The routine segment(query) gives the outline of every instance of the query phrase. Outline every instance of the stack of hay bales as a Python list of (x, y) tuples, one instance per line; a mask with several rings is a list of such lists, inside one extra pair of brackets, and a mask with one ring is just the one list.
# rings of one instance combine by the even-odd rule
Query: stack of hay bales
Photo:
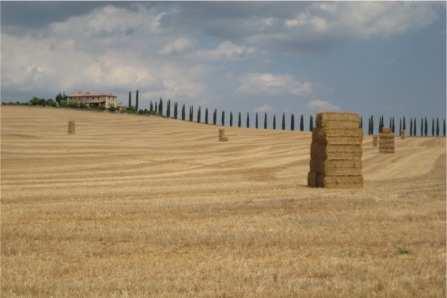
[(218, 133), (218, 138), (220, 142), (224, 142), (228, 141), (228, 137), (225, 136), (225, 132), (224, 128), (219, 128)]
[(72, 121), (72, 120), (68, 122), (68, 134), (75, 134), (75, 121)]
[(381, 133), (379, 135), (379, 152), (382, 153), (394, 153), (395, 151), (395, 138), (394, 134), (391, 130), (390, 128), (383, 128)]
[(372, 142), (374, 147), (377, 147), (378, 143), (378, 136), (377, 135), (373, 135), (373, 142)]
[(362, 152), (363, 130), (359, 128), (360, 120), (360, 116), (355, 113), (346, 113), (329, 112), (317, 114), (316, 125), (312, 133), (310, 171), (308, 175), (308, 185), (312, 187), (341, 188), (360, 188), (363, 186), (362, 165)]

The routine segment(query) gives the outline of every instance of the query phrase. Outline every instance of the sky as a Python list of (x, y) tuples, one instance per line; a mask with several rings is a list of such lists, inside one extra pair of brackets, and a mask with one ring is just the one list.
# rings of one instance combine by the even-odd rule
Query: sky
[(351, 111), (367, 114), (422, 116), (444, 116), (446, 107), (446, 10), (444, 2), (168, 2), (1, 2), (1, 100), (26, 101), (35, 96), (53, 99), (58, 92), (91, 91), (103, 91), (115, 93), (123, 105), (127, 105), (128, 91), (140, 90), (142, 106), (148, 106), (150, 100), (169, 99), (183, 103), (238, 112), (312, 113), (322, 111)]

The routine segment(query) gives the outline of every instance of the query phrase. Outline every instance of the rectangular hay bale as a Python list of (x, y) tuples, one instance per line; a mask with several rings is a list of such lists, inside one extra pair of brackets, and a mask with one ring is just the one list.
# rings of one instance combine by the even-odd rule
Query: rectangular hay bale
[(312, 133), (310, 170), (308, 174), (308, 185), (315, 187), (335, 187), (339, 188), (346, 187), (363, 187), (362, 168), (362, 164), (361, 160), (362, 156), (363, 130), (359, 128), (360, 122), (360, 115), (353, 113), (340, 113), (332, 112), (330, 113), (321, 113), (316, 116), (317, 124)]

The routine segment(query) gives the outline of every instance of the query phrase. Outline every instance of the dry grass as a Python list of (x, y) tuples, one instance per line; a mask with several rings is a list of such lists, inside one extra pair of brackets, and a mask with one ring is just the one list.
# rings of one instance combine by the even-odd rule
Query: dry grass
[[(141, 296), (240, 297), (244, 296), (357, 297), (445, 297), (445, 140), (440, 138), (409, 138), (396, 140), (397, 152), (391, 155), (380, 155), (371, 144), (372, 138), (365, 138), (363, 165), (365, 187), (361, 190), (325, 190), (306, 187), (306, 176), (309, 169), (310, 134), (249, 129), (225, 129), (232, 142), (217, 141), (215, 127), (158, 118), (56, 109), (13, 107), (2, 107), (1, 186), (2, 235), (1, 240), (2, 296), (105, 297)], [(67, 135), (66, 124), (69, 119), (76, 120), (76, 135)]]

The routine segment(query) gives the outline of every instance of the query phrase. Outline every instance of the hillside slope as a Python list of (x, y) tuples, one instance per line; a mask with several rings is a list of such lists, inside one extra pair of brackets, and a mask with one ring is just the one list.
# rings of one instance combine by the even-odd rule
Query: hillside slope
[[(228, 143), (217, 142), (217, 127), (154, 117), (45, 108), (3, 106), (1, 112), (2, 291), (6, 296), (37, 295), (71, 296), (75, 295), (186, 296), (360, 296), (368, 294), (398, 296), (444, 296), (445, 266), (445, 138), (409, 138), (396, 140), (396, 154), (380, 155), (367, 136), (364, 141), (363, 170), (366, 186), (360, 190), (336, 190), (314, 189), (306, 187), (311, 137), (309, 133), (227, 128)], [(66, 135), (67, 120), (76, 120), (76, 135)]]

